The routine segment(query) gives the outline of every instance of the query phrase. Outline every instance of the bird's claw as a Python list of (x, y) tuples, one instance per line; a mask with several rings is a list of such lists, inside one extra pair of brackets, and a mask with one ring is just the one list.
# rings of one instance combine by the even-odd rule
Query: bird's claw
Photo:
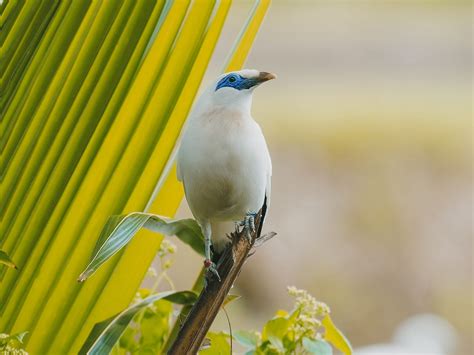
[(240, 230), (239, 227), (242, 226), (242, 222), (234, 222), (235, 230), (234, 228), (234, 233), (237, 234), (241, 231)]
[(240, 224), (241, 227), (242, 225), (245, 232), (245, 235), (247, 239), (251, 244), (252, 240), (252, 235), (255, 231), (255, 218), (256, 214), (254, 213), (248, 212), (250, 213), (247, 213), (244, 219)]
[(219, 281), (220, 283), (221, 279), (216, 267), (216, 264), (214, 263), (209, 259), (205, 259), (204, 264), (205, 268), (212, 274), (215, 275)]

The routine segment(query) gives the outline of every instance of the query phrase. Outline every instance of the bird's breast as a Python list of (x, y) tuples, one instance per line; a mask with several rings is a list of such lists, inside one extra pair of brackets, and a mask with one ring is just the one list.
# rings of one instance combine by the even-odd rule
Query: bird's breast
[(243, 122), (232, 124), (201, 125), (196, 127), (190, 127), (191, 134), (184, 135), (179, 160), (180, 168), (185, 187), (187, 200), (195, 217), (215, 220), (240, 219), (250, 210), (258, 210), (263, 202), (265, 186), (265, 164), (258, 153), (261, 132), (250, 124)]

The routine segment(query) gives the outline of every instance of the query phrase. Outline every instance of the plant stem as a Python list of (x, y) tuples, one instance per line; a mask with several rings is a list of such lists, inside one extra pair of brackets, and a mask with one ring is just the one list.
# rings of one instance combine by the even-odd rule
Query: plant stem
[(207, 275), (207, 285), (202, 291), (200, 295), (178, 333), (176, 339), (168, 352), (169, 355), (186, 354), (196, 354), (200, 347), (208, 331), (226, 298), (228, 293), (239, 273), (247, 257), (255, 242), (259, 230), (262, 217), (262, 211), (260, 211), (255, 218), (256, 231), (252, 233), (250, 242), (246, 237), (244, 230), (238, 233), (231, 233), (232, 243), (225, 249), (218, 262), (217, 269), (221, 279), (221, 282), (213, 275)]

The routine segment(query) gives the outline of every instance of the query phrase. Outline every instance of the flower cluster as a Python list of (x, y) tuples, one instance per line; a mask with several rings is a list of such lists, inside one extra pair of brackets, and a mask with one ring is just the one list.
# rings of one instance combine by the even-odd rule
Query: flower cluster
[(24, 350), (20, 348), (13, 346), (9, 340), (11, 337), (7, 334), (0, 334), (0, 355), (28, 355), (28, 353)]
[(167, 239), (163, 239), (162, 243), (161, 241), (160, 247), (157, 254), (159, 256), (162, 270), (168, 270), (172, 265), (173, 261), (169, 258), (166, 257), (169, 256), (173, 254), (177, 251), (177, 247)]
[(322, 328), (321, 319), (331, 312), (329, 308), (325, 303), (318, 301), (305, 290), (301, 290), (292, 286), (288, 288), (288, 293), (295, 297), (295, 311), (292, 313), (297, 315), (291, 329), (294, 333), (296, 339), (301, 339), (305, 337), (313, 339), (319, 339), (323, 336), (321, 334)]
[(160, 247), (158, 251), (158, 256), (161, 258), (165, 256), (173, 254), (177, 251), (177, 247), (167, 239), (163, 239), (163, 240), (160, 245)]

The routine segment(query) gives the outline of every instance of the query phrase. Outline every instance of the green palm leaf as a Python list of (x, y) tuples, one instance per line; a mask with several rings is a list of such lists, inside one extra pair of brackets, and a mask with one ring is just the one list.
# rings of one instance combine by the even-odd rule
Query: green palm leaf
[[(76, 279), (93, 254), (101, 230), (111, 215), (126, 215), (133, 211), (145, 211), (160, 215), (173, 216), (183, 196), (182, 185), (176, 181), (172, 158), (175, 144), (205, 72), (231, 5), (230, 0), (146, 0), (22, 1), (13, 0), (2, 3), (0, 42), (2, 46), (1, 80), (0, 193), (0, 248), (21, 267), (16, 273), (6, 268), (0, 268), (0, 330), (11, 334), (28, 330), (27, 349), (34, 353), (77, 353), (94, 325), (128, 306), (159, 247), (162, 237), (142, 229), (85, 284), (77, 284)], [(237, 56), (233, 69), (237, 69), (247, 54), (260, 22), (251, 21), (235, 47), (233, 57)], [(257, 1), (260, 21), (270, 1)]]
[(79, 277), (78, 281), (83, 282), (99, 268), (104, 263), (129, 243), (138, 230), (143, 227), (168, 236), (175, 236), (185, 243), (189, 245), (196, 251), (204, 256), (204, 238), (198, 224), (193, 219), (188, 219), (173, 221), (167, 221), (161, 217), (156, 215), (145, 213), (136, 212), (123, 216), (113, 216), (109, 218), (102, 232), (92, 260)]

